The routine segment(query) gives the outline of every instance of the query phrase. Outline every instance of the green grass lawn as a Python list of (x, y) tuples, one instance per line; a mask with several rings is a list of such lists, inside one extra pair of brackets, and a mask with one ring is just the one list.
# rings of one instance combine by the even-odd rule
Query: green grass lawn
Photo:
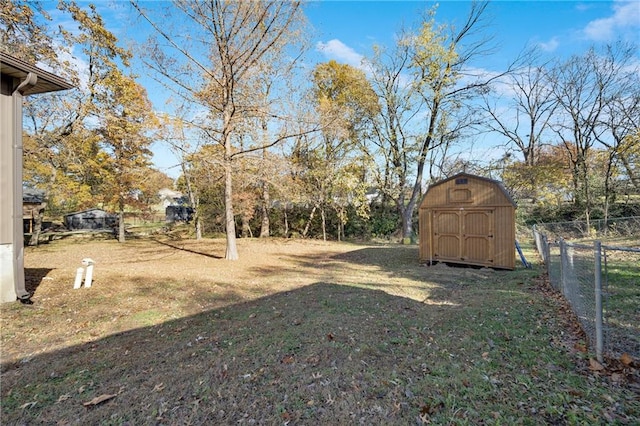
[(605, 333), (605, 347), (609, 352), (618, 354), (627, 353), (637, 356), (640, 352), (640, 253), (606, 250), (607, 253), (603, 276)]
[[(640, 424), (640, 401), (635, 364), (614, 373), (589, 367), (589, 355), (582, 351), (583, 341), (564, 305), (545, 284), (534, 253), (525, 252), (535, 268), (510, 271), (418, 264), (417, 246), (369, 246), (299, 241), (294, 245), (247, 241), (241, 243), (242, 264), (207, 258), (211, 268), (201, 279), (166, 277), (112, 279), (108, 290), (98, 274), (96, 286), (79, 298), (70, 292), (57, 299), (54, 289), (33, 306), (13, 305), (2, 307), (2, 349), (16, 356), (2, 358), (2, 424), (382, 424), (527, 425), (550, 424)], [(169, 248), (136, 241), (135, 250), (149, 249), (149, 255), (184, 263), (185, 271), (195, 263), (200, 247), (186, 241), (175, 259)], [(46, 327), (49, 323), (58, 333), (32, 330), (49, 350), (29, 353), (35, 346), (21, 346), (17, 340), (30, 327)], [(88, 322), (95, 335), (81, 327), (72, 333), (63, 326), (74, 327), (74, 311)], [(55, 262), (54, 250), (43, 255), (41, 263)], [(76, 336), (73, 344), (60, 344), (61, 336)], [(107, 245), (116, 255), (129, 246)], [(185, 283), (198, 291), (185, 292)], [(106, 242), (95, 242), (102, 251)], [(134, 280), (139, 291), (130, 289)]]

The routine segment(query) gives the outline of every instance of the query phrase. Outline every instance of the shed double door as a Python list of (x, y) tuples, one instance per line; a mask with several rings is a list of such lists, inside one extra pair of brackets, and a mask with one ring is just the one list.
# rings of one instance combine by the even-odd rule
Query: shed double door
[(459, 210), (434, 210), (433, 215), (433, 251), (435, 260), (491, 266), (494, 261), (495, 254), (494, 239), (494, 213), (492, 209), (461, 209)]

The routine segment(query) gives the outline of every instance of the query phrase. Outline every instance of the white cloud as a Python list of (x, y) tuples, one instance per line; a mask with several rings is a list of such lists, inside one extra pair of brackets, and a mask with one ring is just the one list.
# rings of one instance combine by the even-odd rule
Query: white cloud
[(549, 40), (550, 41), (544, 42), (538, 42), (537, 45), (545, 52), (553, 52), (558, 48), (559, 44), (558, 37), (554, 37)]
[(332, 39), (325, 43), (319, 41), (316, 45), (316, 49), (329, 59), (334, 59), (340, 62), (342, 62), (357, 68), (362, 68), (364, 56), (358, 53), (352, 48), (346, 45), (338, 39)]
[(620, 33), (626, 30), (631, 30), (640, 26), (640, 2), (634, 1), (629, 2), (615, 2), (613, 6), (613, 15), (609, 17), (594, 20), (587, 24), (583, 31), (587, 39), (598, 41), (609, 41), (613, 39)]
[[(69, 51), (67, 47), (59, 42), (55, 41), (53, 43), (53, 48), (56, 53), (57, 60), (61, 65), (61, 67), (53, 67), (51, 64), (41, 61), (36, 64), (39, 68), (59, 76), (68, 81), (76, 85), (83, 90), (87, 90), (88, 86), (89, 70), (89, 65), (87, 61)], [(73, 78), (77, 76), (77, 81)]]

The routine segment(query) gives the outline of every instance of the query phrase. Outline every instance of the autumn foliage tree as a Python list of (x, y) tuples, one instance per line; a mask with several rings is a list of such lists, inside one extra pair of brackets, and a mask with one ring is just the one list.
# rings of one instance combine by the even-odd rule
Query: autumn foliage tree
[(31, 63), (38, 61), (46, 63), (52, 63), (58, 59), (54, 47), (54, 41), (47, 25), (51, 18), (49, 14), (44, 10), (42, 2), (36, 1), (14, 0), (3, 0), (0, 4), (0, 49), (14, 56)]
[[(42, 96), (25, 104), (25, 122), (27, 126), (25, 169), (26, 182), (30, 185), (44, 190), (51, 205), (63, 212), (99, 205), (116, 207), (122, 218), (125, 207), (152, 202), (161, 179), (146, 179), (158, 173), (151, 169), (149, 146), (151, 142), (148, 130), (155, 125), (151, 105), (143, 88), (122, 70), (128, 68), (132, 53), (120, 46), (118, 40), (107, 28), (95, 6), (80, 7), (75, 1), (61, 1), (57, 4), (60, 12), (68, 15), (77, 27), (60, 28), (56, 34), (40, 24), (49, 19), (39, 3), (13, 2), (14, 9), (6, 9), (3, 2), (2, 17), (8, 24), (3, 27), (2, 37), (11, 45), (22, 46), (17, 52), (28, 59), (42, 61), (51, 65), (55, 72), (74, 82), (76, 89), (68, 93)], [(33, 34), (32, 45), (24, 47), (25, 34)], [(125, 237), (122, 219), (119, 233), (121, 242)], [(71, 51), (82, 59), (71, 61)]]
[[(12, 0), (2, 3), (0, 19), (0, 47), (9, 53), (29, 62), (43, 64), (77, 86), (74, 90), (26, 98), (24, 108), (25, 138), (25, 161), (24, 176), (26, 185), (44, 191), (50, 209), (66, 211), (87, 206), (91, 201), (99, 173), (101, 156), (96, 137), (81, 124), (88, 115), (88, 96), (80, 87), (80, 72), (63, 58), (73, 49), (73, 42), (62, 35), (54, 33), (48, 24), (50, 17), (45, 11), (42, 3)], [(67, 7), (67, 3), (61, 3), (60, 7)]]
[(366, 137), (365, 133), (378, 109), (378, 99), (363, 71), (346, 64), (340, 64), (335, 61), (318, 64), (313, 73), (313, 94), (322, 129), (317, 138), (309, 139), (310, 143), (305, 146), (305, 157), (298, 157), (305, 160), (305, 178), (315, 210), (319, 209), (322, 218), (323, 238), (326, 239), (326, 208), (334, 209), (339, 219), (338, 239), (347, 220), (346, 207), (350, 201), (360, 206), (360, 214), (366, 215), (367, 204), (363, 200), (366, 187), (364, 164), (360, 154), (360, 142)]
[(558, 206), (565, 202), (572, 200), (573, 195), (571, 167), (571, 162), (564, 146), (560, 145), (545, 145), (537, 148), (536, 164), (532, 165), (517, 159), (511, 159), (504, 164), (501, 176), (505, 186), (509, 188), (516, 199), (530, 201), (535, 205), (545, 205)]
[(105, 168), (108, 172), (102, 189), (106, 201), (115, 206), (119, 216), (118, 227), (118, 241), (125, 242), (125, 231), (124, 214), (126, 206), (140, 206), (143, 199), (160, 188), (148, 187), (144, 185), (151, 162), (150, 146), (153, 141), (150, 134), (156, 120), (145, 90), (130, 77), (125, 76), (117, 70), (112, 70), (103, 81), (104, 90), (101, 94), (104, 114), (100, 119), (98, 131), (102, 138), (101, 143), (106, 152), (110, 154)]

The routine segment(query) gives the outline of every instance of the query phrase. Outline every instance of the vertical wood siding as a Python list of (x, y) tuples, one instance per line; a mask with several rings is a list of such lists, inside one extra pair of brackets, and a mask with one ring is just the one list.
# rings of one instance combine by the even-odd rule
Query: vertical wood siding
[(420, 247), (420, 260), (424, 262), (447, 262), (476, 265), (507, 269), (515, 269), (515, 204), (501, 184), (493, 180), (468, 174), (460, 174), (434, 184), (429, 188), (420, 205), (419, 212)]

